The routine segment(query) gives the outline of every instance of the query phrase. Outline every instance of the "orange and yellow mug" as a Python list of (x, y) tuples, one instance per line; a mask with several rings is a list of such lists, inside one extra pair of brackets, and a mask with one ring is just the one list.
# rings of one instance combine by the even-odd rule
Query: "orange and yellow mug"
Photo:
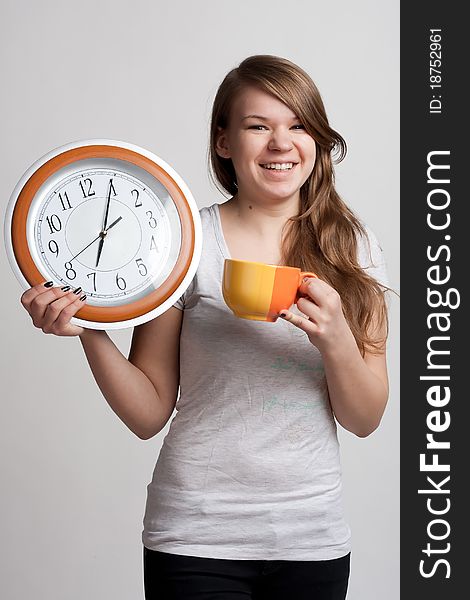
[(280, 266), (248, 261), (232, 259), (225, 259), (222, 286), (223, 297), (227, 305), (237, 317), (253, 320), (275, 322), (281, 310), (290, 308), (299, 298), (299, 289), (304, 277), (317, 277), (313, 272), (302, 272), (299, 268), (287, 266)]

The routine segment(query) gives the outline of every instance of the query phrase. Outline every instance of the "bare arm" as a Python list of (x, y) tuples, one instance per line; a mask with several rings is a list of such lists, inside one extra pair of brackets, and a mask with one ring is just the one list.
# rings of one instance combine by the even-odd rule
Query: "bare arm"
[(363, 359), (343, 313), (339, 294), (325, 282), (319, 279), (309, 279), (301, 288), (302, 293), (308, 293), (309, 298), (300, 298), (297, 303), (299, 310), (310, 318), (306, 319), (285, 310), (286, 319), (307, 333), (309, 339), (320, 351), (322, 355), (332, 409), (339, 423), (348, 430), (360, 437), (365, 437), (374, 431), (379, 425), (385, 409), (388, 397), (388, 382), (385, 346), (378, 355), (367, 353)]
[(385, 348), (380, 355), (367, 354), (362, 358), (352, 334), (343, 338), (341, 342), (334, 347), (324, 351), (322, 354), (332, 408), (336, 418), (343, 427), (361, 437), (365, 437), (374, 431), (379, 425), (387, 403), (388, 395), (388, 381)]
[(172, 414), (177, 398), (179, 383), (179, 339), (183, 312), (173, 307), (155, 319), (135, 328), (129, 359), (122, 354), (105, 331), (90, 330), (71, 324), (70, 319), (83, 305), (84, 301), (71, 291), (64, 291), (56, 287), (37, 285), (22, 294), (21, 302), (32, 318), (34, 325), (47, 333), (62, 336), (79, 336), (89, 364), (98, 385), (110, 407), (132, 432), (142, 439), (150, 438), (162, 429)]
[(179, 382), (179, 336), (182, 317), (182, 311), (172, 307), (167, 312), (150, 322), (135, 328), (128, 360), (124, 356), (104, 331), (84, 330), (80, 337), (88, 362), (99, 387), (110, 407), (132, 432), (142, 439), (148, 439), (156, 434), (165, 426), (173, 411), (177, 397)]

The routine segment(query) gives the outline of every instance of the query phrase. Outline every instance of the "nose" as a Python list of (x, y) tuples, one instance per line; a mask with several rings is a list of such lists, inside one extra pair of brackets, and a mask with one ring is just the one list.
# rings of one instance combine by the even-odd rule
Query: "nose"
[(292, 149), (293, 145), (289, 130), (278, 128), (280, 129), (273, 129), (268, 144), (268, 150), (288, 151)]

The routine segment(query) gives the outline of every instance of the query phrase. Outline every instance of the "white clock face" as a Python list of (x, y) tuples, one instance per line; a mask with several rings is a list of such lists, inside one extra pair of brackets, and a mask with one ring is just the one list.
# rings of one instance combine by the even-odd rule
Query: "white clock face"
[(6, 212), (4, 226), (7, 255), (14, 273), (25, 289), (50, 280), (57, 286), (80, 289), (87, 297), (82, 307), (70, 321), (75, 324), (92, 329), (118, 329), (140, 325), (162, 314), (183, 294), (195, 275), (202, 252), (202, 229), (198, 207), (186, 184), (170, 165), (148, 150), (126, 142), (102, 139), (92, 139), (73, 142), (53, 150), (36, 161), (23, 175), (13, 190)]
[(134, 301), (158, 287), (175, 265), (181, 245), (181, 232), (176, 209), (168, 192), (160, 182), (138, 167), (116, 159), (97, 159), (79, 161), (57, 172), (37, 194), (29, 215), (27, 229), (28, 243), (37, 264), (43, 266), (44, 276), (64, 285), (81, 288), (87, 295), (87, 304), (99, 306), (110, 306)]

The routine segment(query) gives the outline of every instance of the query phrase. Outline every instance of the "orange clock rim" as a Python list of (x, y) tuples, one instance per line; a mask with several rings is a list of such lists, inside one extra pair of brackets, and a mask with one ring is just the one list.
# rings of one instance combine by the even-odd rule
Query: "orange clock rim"
[(27, 282), (32, 286), (39, 284), (44, 280), (31, 255), (27, 240), (27, 218), (33, 200), (38, 190), (48, 178), (60, 169), (76, 161), (91, 158), (114, 158), (134, 164), (146, 171), (164, 185), (174, 202), (179, 215), (182, 231), (182, 245), (174, 268), (169, 276), (159, 287), (145, 297), (121, 306), (104, 307), (84, 306), (75, 316), (86, 321), (109, 323), (134, 319), (151, 311), (161, 304), (176, 291), (190, 267), (195, 245), (195, 232), (191, 209), (183, 192), (167, 171), (149, 158), (133, 150), (117, 146), (98, 144), (69, 149), (51, 158), (34, 172), (19, 192), (13, 212), (11, 226), (12, 246), (16, 261)]

